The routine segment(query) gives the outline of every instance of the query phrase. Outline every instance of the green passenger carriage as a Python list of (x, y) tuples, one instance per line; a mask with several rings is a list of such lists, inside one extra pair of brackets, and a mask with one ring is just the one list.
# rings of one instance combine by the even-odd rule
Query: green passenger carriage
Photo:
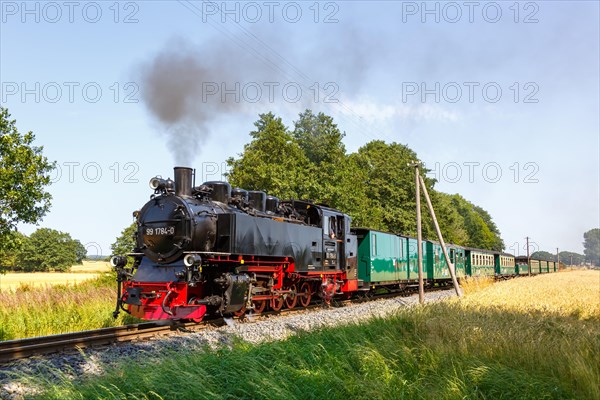
[(467, 249), (467, 274), (474, 277), (481, 276), (495, 276), (496, 270), (494, 259), (494, 255), (492, 252), (488, 252), (481, 250)]
[[(356, 235), (358, 243), (358, 287), (365, 290), (379, 286), (396, 286), (402, 288), (408, 285), (415, 285), (418, 278), (418, 255), (417, 240), (413, 238), (364, 228), (355, 228), (351, 232)], [(554, 262), (550, 262), (524, 257), (516, 257), (511, 254), (464, 247), (448, 244), (446, 248), (450, 262), (454, 264), (456, 273), (458, 279), (468, 276), (479, 277), (506, 277), (518, 275), (528, 275), (530, 268), (532, 274), (554, 272), (556, 267)], [(441, 243), (429, 240), (422, 241), (424, 279), (427, 285), (432, 286), (444, 285), (451, 282), (451, 275), (442, 250)]]
[(517, 274), (517, 269), (515, 263), (515, 258), (513, 255), (504, 253), (505, 254), (495, 254), (494, 258), (496, 269), (496, 275), (507, 276), (512, 276)]

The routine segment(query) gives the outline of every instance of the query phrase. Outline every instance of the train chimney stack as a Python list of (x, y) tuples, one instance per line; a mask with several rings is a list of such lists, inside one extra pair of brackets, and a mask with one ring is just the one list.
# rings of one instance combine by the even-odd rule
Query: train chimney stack
[(182, 197), (191, 197), (192, 193), (192, 168), (184, 167), (175, 167), (174, 170), (175, 194)]

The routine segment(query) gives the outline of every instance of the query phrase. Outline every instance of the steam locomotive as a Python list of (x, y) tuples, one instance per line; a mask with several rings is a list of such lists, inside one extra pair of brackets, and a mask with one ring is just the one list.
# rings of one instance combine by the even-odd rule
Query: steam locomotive
[(307, 201), (292, 200), (282, 201), (263, 192), (234, 189), (226, 182), (210, 182), (194, 187), (192, 181), (192, 168), (175, 167), (173, 179), (152, 178), (150, 185), (154, 192), (149, 201), (135, 214), (138, 226), (133, 266), (127, 268), (127, 256), (112, 257), (111, 264), (118, 270), (119, 294), (116, 314), (121, 308), (135, 316), (146, 320), (169, 319), (184, 319), (201, 320), (206, 313), (239, 314), (250, 308), (259, 313), (267, 307), (277, 311), (284, 307), (307, 306), (316, 293), (328, 302), (335, 294), (357, 291), (357, 273), (356, 236), (350, 233), (350, 217), (336, 210)]
[[(121, 309), (143, 320), (177, 319), (200, 321), (208, 314), (241, 315), (250, 310), (258, 314), (268, 308), (277, 311), (283, 308), (307, 307), (315, 297), (328, 304), (334, 297), (345, 297), (379, 288), (397, 290), (416, 285), (417, 279), (417, 242), (414, 238), (366, 229), (351, 229), (351, 218), (344, 213), (326, 206), (303, 200), (282, 201), (261, 191), (250, 191), (231, 187), (228, 182), (211, 181), (195, 187), (193, 169), (185, 167), (175, 167), (174, 180), (155, 177), (149, 181), (154, 193), (146, 204), (134, 214), (138, 226), (132, 264), (128, 265), (128, 255), (113, 256), (110, 263), (117, 270), (118, 292), (115, 318)], [(530, 261), (516, 263), (513, 255), (449, 245), (447, 250), (459, 278), (468, 275), (514, 275), (529, 273)], [(422, 245), (427, 285), (444, 285), (451, 281), (449, 271), (439, 243), (425, 240)], [(544, 271), (539, 261), (536, 272), (552, 272), (558, 267), (546, 261)]]

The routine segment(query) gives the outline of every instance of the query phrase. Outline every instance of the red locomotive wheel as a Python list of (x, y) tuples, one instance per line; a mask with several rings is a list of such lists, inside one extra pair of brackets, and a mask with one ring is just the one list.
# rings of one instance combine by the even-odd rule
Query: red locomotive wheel
[(258, 314), (262, 313), (265, 309), (267, 304), (267, 300), (255, 300), (253, 301), (254, 307), (254, 312)]
[(241, 317), (245, 315), (247, 308), (246, 310), (246, 306), (243, 306), (241, 309), (233, 313), (235, 317)]
[(281, 295), (280, 297), (277, 297), (271, 300), (271, 307), (273, 311), (280, 311), (283, 307), (284, 303), (284, 299)]
[(300, 290), (298, 294), (297, 298), (299, 298), (300, 304), (303, 307), (308, 307), (311, 301), (312, 293), (310, 285), (308, 282), (304, 282), (301, 286)]
[(285, 304), (288, 309), (292, 309), (296, 306), (298, 297), (297, 296), (297, 288), (295, 284), (290, 287), (291, 293), (289, 293), (285, 299)]

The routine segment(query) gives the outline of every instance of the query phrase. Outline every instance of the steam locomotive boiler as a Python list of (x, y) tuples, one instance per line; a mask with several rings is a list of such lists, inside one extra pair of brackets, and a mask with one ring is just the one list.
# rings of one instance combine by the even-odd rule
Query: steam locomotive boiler
[(149, 182), (154, 193), (146, 204), (134, 214), (137, 222), (136, 247), (130, 255), (134, 263), (128, 266), (128, 257), (124, 255), (112, 257), (111, 264), (117, 269), (119, 290), (115, 316), (122, 310), (145, 320), (176, 319), (200, 320), (207, 314), (240, 315), (249, 310), (260, 313), (268, 307), (274, 310), (308, 305), (315, 296), (327, 302), (334, 296), (357, 291), (357, 237), (350, 232), (350, 217), (336, 210), (307, 201), (292, 200), (282, 201), (261, 191), (249, 191), (231, 187), (228, 183), (212, 181), (198, 186), (193, 186), (193, 169), (184, 167), (175, 167), (173, 180), (156, 177)]

